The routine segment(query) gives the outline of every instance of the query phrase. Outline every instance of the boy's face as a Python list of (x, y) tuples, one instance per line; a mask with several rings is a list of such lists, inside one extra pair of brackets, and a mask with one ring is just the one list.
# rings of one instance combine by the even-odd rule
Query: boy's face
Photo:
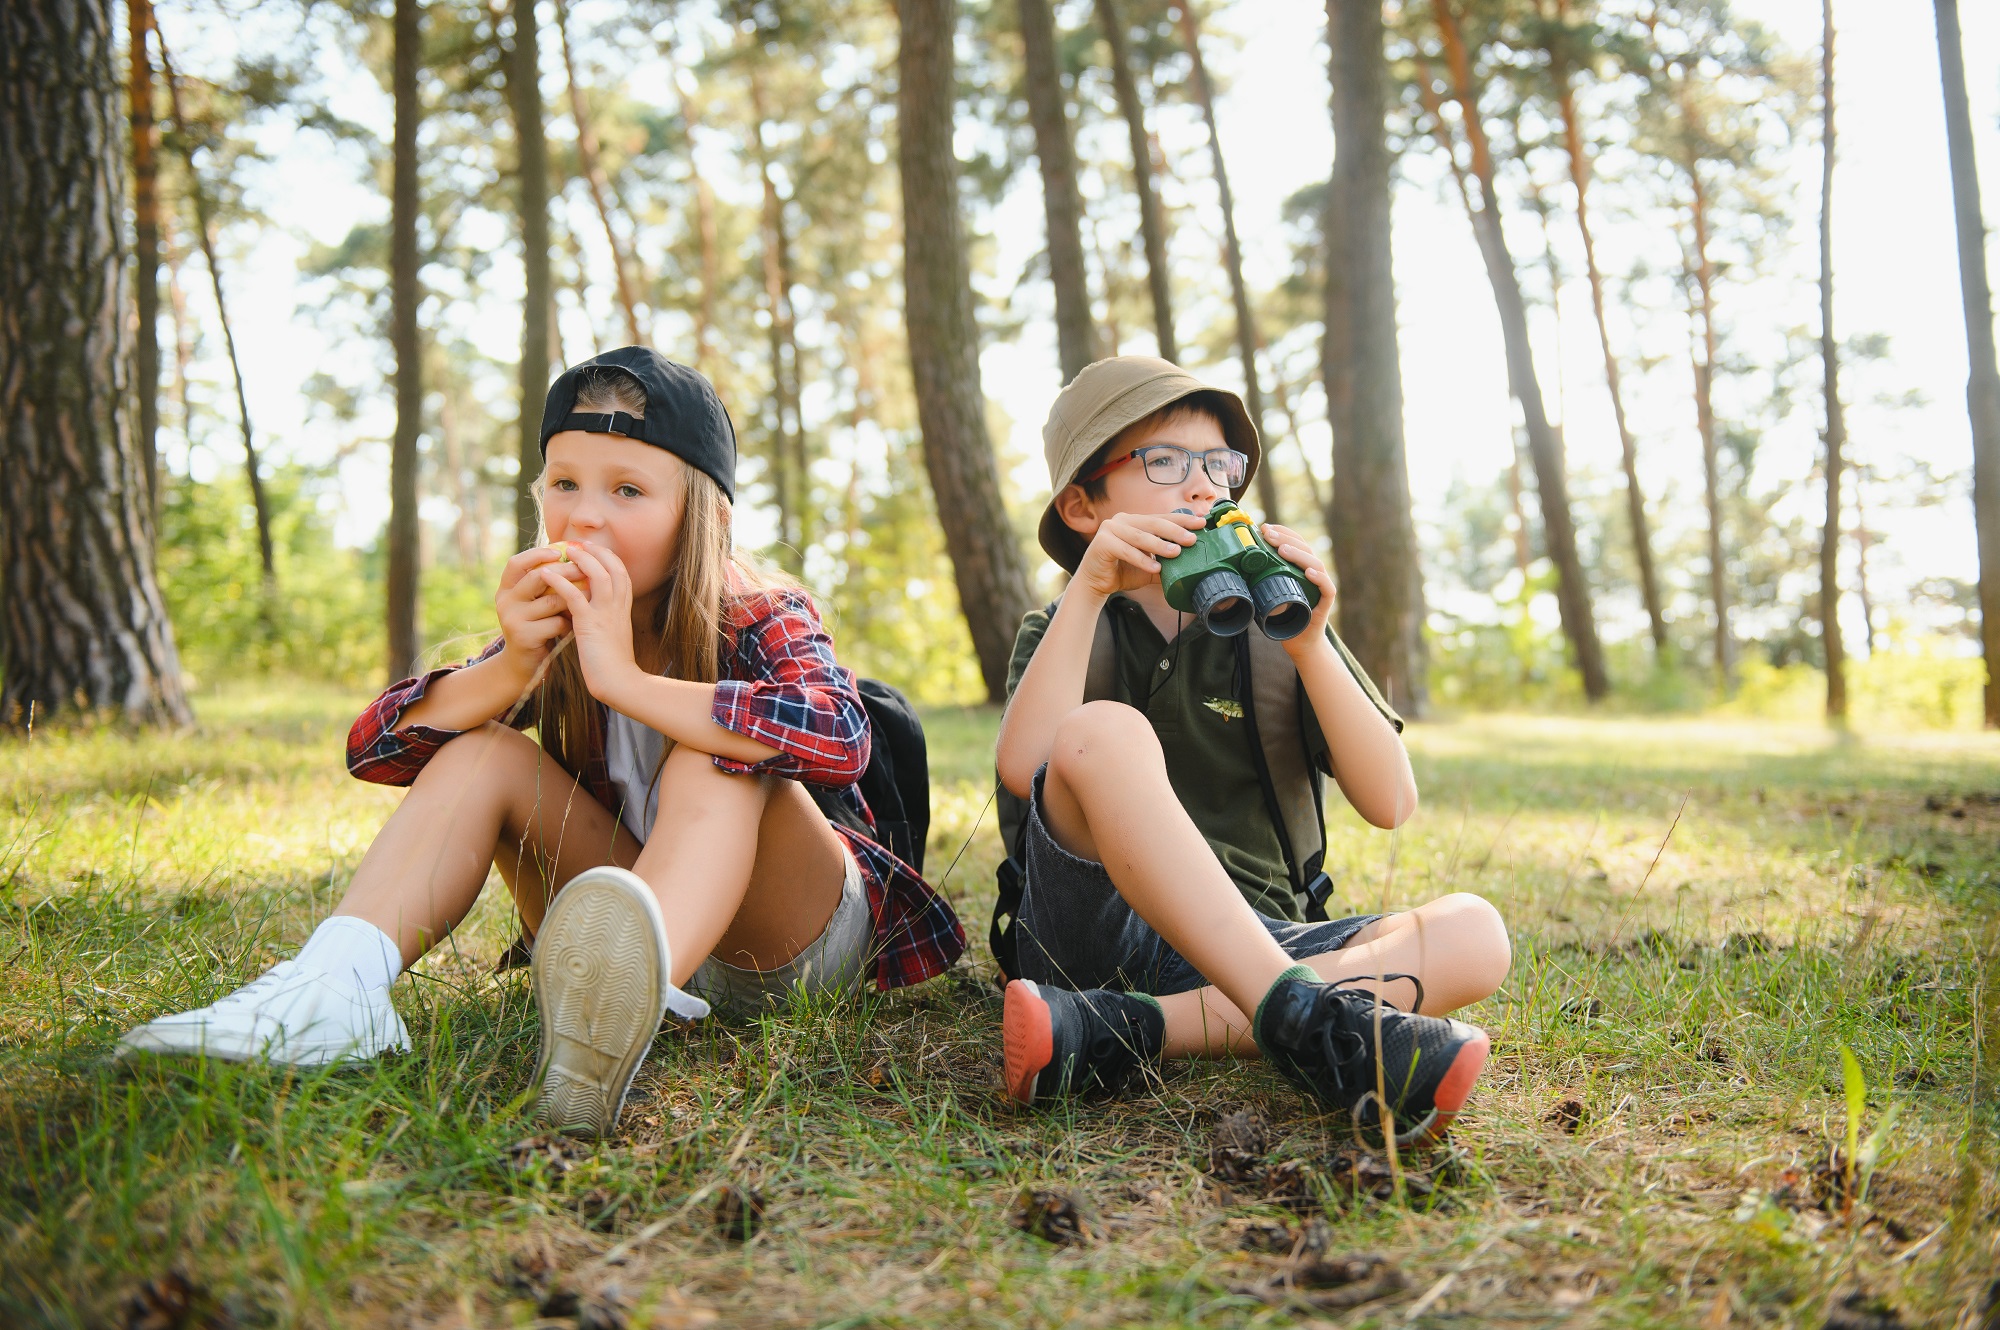
[[(1118, 514), (1161, 515), (1184, 507), (1203, 518), (1217, 501), (1229, 497), (1226, 489), (1215, 484), (1198, 460), (1179, 484), (1165, 485), (1152, 482), (1138, 460), (1127, 460), (1104, 475), (1104, 499), (1092, 499), (1079, 484), (1070, 484), (1057, 496), (1056, 509), (1063, 522), (1089, 540), (1104, 521)], [(1203, 412), (1191, 412), (1172, 417), (1119, 447), (1123, 452), (1158, 443), (1183, 447), (1198, 458), (1204, 453), (1229, 447), (1219, 422)]]

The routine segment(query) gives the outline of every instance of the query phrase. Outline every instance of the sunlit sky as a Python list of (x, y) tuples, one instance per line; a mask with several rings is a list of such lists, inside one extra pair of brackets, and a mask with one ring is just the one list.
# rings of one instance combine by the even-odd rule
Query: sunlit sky
[[(1887, 334), (1890, 358), (1851, 377), (1849, 426), (1856, 458), (1881, 465), (1914, 456), (1955, 474), (1969, 467), (1970, 436), (1963, 404), (1966, 364), (1935, 40), (1929, 4), (1836, 3), (1840, 152), (1835, 187), (1836, 328), (1842, 335)], [(1467, 220), (1435, 153), (1405, 160), (1395, 202), (1395, 244), (1410, 470), (1420, 521), (1435, 523), (1453, 477), (1484, 483), (1507, 463), (1513, 423), (1496, 314)], [(275, 225), (233, 232), (228, 280), (254, 417), (274, 456), (325, 459), (356, 431), (308, 420), (302, 385), (318, 367), (366, 358), (303, 307), (296, 266), (308, 243), (337, 241), (356, 220), (384, 218), (387, 203), (358, 172), (358, 160), (314, 135), (268, 131), (261, 140), (274, 161), (249, 177), (250, 199)], [(1225, 89), (1217, 110), (1252, 285), (1276, 283), (1290, 262), (1279, 213), (1286, 196), (1326, 175), (1332, 156), (1322, 8), (1292, 0), (1234, 0), (1213, 21), (1237, 40), (1213, 42), (1211, 72)], [(1536, 311), (1537, 353), (1552, 413), (1563, 418), (1572, 471), (1609, 480), (1619, 456), (1573, 225), (1557, 224), (1554, 245), (1566, 272), (1559, 318)], [(1675, 493), (1669, 526), (1692, 519), (1700, 461), (1688, 384), (1685, 320), (1674, 311), (1618, 309), (1613, 326), (1663, 362), (1634, 387), (1633, 409), (1649, 491)], [(1724, 288), (1725, 315), (1742, 328), (1745, 352), (1766, 351), (1787, 328), (1817, 335), (1817, 143), (1795, 151), (1796, 224), (1762, 280)], [(1058, 385), (1052, 326), (1036, 316), (1010, 341), (989, 343), (981, 357), (986, 390), (1015, 426), (1004, 447), (1024, 497), (1045, 485), (1038, 428)], [(1870, 518), (1889, 527), (1889, 543), (1874, 568), (1886, 592), (1927, 576), (1972, 577), (1975, 565), (1970, 504), (1962, 485), (1944, 509)], [(1966, 60), (1988, 220), (2000, 218), (2000, 15), (1989, 5), (1962, 5)], [(1156, 126), (1194, 201), (1175, 238), (1175, 265), (1200, 272), (1217, 264), (1205, 144), (1193, 115), (1175, 113)], [(1031, 169), (984, 224), (995, 239), (984, 291), (1011, 280), (1042, 244), (1039, 187)], [(1800, 478), (1799, 510), (1818, 522), (1819, 496), (1804, 489), (1817, 446), (1818, 398), (1808, 391), (1759, 450), (1759, 482)], [(351, 543), (370, 539), (387, 515), (386, 446), (355, 449), (343, 473), (339, 532)], [(256, 43), (261, 19), (255, 10), (230, 23), (162, 7), (186, 66), (219, 70), (239, 42)], [(482, 297), (492, 310), (473, 329), (484, 351), (506, 362), (518, 346), (519, 261), (500, 252)], [(1793, 51), (1816, 56), (1821, 29), (1818, 0), (1738, 0), (1738, 12), (1765, 24)], [(359, 74), (337, 99), (340, 112), (386, 131), (390, 111), (377, 85)], [(1673, 238), (1644, 233), (1645, 218), (1604, 225), (1608, 267)], [(1540, 262), (1540, 232), (1528, 219), (1509, 228), (1522, 266)], [(579, 312), (566, 311), (564, 334), (573, 355), (593, 336)], [(598, 328), (613, 327), (608, 265), (597, 273)], [(388, 388), (358, 428), (387, 436)], [(584, 0), (572, 21), (585, 27), (607, 14), (610, 0)], [(1301, 441), (1323, 473), (1327, 448), (1323, 426)], [(237, 459), (201, 449), (191, 462), (198, 475)], [(1239, 382), (1234, 363), (1196, 367), (1220, 383)], [(1029, 311), (1049, 309), (1046, 286), (1019, 293)], [(1633, 632), (1632, 605), (1611, 611), (1613, 633)], [(552, 116), (562, 84), (547, 43)], [(1129, 329), (1124, 350), (1150, 350), (1150, 337)], [(1542, 178), (1565, 200), (1551, 162)]]

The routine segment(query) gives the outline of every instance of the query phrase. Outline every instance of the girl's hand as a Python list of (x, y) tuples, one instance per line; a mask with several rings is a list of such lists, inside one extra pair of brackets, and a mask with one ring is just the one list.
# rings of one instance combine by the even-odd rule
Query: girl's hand
[(576, 581), (559, 572), (563, 565), (543, 566), (539, 573), (552, 592), (562, 599), (575, 635), (578, 657), (589, 693), (605, 702), (638, 670), (634, 649), (632, 619), (633, 593), (629, 571), (607, 547), (571, 540), (567, 546), (572, 565), (582, 573)]
[(1327, 623), (1335, 600), (1335, 588), (1330, 574), (1307, 540), (1291, 529), (1267, 522), (1261, 529), (1262, 534), (1279, 555), (1299, 568), (1304, 577), (1319, 589), (1319, 599), (1306, 629), (1282, 644), (1296, 658), (1300, 653), (1324, 643)]
[(503, 570), (494, 603), (505, 644), (502, 655), (509, 656), (524, 681), (544, 661), (557, 642), (572, 630), (564, 601), (549, 588), (543, 568), (561, 568), (574, 578), (582, 574), (571, 565), (558, 563), (560, 551), (550, 547), (538, 547), (523, 551), (509, 560)]
[(1190, 514), (1174, 513), (1154, 515), (1120, 513), (1101, 523), (1077, 568), (1072, 582), (1101, 598), (1159, 581), (1162, 557), (1173, 557), (1193, 542), (1204, 521)]

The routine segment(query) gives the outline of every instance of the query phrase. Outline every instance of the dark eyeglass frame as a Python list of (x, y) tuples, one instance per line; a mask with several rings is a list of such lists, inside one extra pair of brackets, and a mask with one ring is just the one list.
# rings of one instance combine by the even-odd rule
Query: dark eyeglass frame
[[(1209, 480), (1227, 490), (1232, 490), (1244, 483), (1248, 474), (1248, 455), (1229, 447), (1208, 450), (1201, 453), (1174, 444), (1148, 444), (1108, 460), (1089, 474), (1078, 478), (1077, 484), (1086, 484), (1096, 481), (1129, 460), (1138, 459), (1143, 462), (1148, 455), (1169, 452), (1179, 454), (1182, 459), (1181, 473), (1173, 479), (1161, 480), (1155, 478), (1147, 471), (1147, 479), (1155, 484), (1170, 485), (1183, 483), (1191, 473), (1194, 462), (1198, 457)], [(1218, 475), (1214, 464), (1219, 460), (1224, 467), (1231, 457), (1241, 462), (1241, 473), (1233, 480), (1226, 475)]]

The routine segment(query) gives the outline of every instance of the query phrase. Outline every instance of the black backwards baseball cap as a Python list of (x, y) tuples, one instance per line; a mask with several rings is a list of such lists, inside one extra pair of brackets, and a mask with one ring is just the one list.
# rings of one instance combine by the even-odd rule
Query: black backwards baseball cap
[[(606, 352), (569, 368), (552, 385), (546, 397), (540, 432), (540, 447), (544, 458), (551, 435), (568, 429), (619, 435), (661, 447), (711, 477), (733, 503), (737, 449), (732, 422), (709, 380), (698, 371), (669, 360), (649, 348), (630, 346)], [(587, 371), (609, 368), (629, 374), (644, 392), (647, 404), (643, 418), (623, 413), (580, 413), (575, 410), (578, 382)]]

